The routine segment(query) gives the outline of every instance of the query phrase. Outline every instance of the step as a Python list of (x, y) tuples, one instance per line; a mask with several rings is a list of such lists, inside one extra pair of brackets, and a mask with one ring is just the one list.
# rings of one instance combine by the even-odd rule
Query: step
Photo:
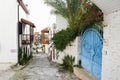
[(95, 77), (94, 77), (84, 69), (82, 68), (74, 67), (74, 74), (81, 80), (96, 80)]

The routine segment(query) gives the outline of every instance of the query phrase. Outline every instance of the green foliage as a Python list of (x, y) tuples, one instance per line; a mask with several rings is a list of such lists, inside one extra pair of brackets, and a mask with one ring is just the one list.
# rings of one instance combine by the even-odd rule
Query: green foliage
[(53, 7), (55, 9), (51, 12), (57, 14), (58, 14), (64, 17), (68, 22), (70, 27), (78, 26), (79, 21), (78, 23), (78, 21), (80, 18), (82, 12), (81, 5), (81, 0), (45, 0), (45, 4), (46, 4)]
[(25, 52), (23, 55), (23, 64), (27, 63), (28, 59), (27, 54)]
[(61, 51), (63, 51), (66, 47), (67, 45), (71, 43), (71, 41), (73, 41), (76, 37), (77, 36), (87, 28), (91, 26), (89, 25), (92, 25), (103, 20), (103, 14), (102, 12), (97, 6), (90, 2), (90, 0), (45, 0), (45, 3), (48, 5), (53, 7), (54, 8), (53, 13), (61, 15), (68, 21), (68, 26), (70, 27), (65, 30), (61, 30), (61, 31), (56, 33), (53, 38), (53, 40), (52, 38), (55, 48)]
[(32, 54), (28, 55), (25, 53), (23, 53), (22, 48), (19, 48), (18, 53), (18, 62), (20, 65), (24, 65), (32, 58)]
[[(95, 5), (92, 3), (90, 1), (87, 7), (86, 4), (88, 2), (85, 2), (83, 6), (83, 7), (85, 11), (84, 14), (83, 12), (79, 22), (80, 28), (81, 26), (83, 31), (84, 30), (89, 27), (91, 27), (89, 26), (99, 22), (103, 21), (103, 14), (101, 10)], [(87, 1), (88, 1), (89, 0), (87, 0)]]
[(75, 28), (70, 27), (72, 28), (67, 28), (66, 30), (62, 30), (54, 34), (53, 39), (52, 37), (53, 43), (54, 45), (57, 50), (62, 51), (65, 49), (67, 45), (70, 45), (71, 41), (73, 41), (76, 37), (78, 35), (78, 31), (77, 33), (78, 29), (74, 27)]
[(68, 55), (64, 56), (64, 57), (62, 61), (64, 62), (61, 64), (60, 65), (59, 71), (68, 71), (73, 72), (74, 63), (75, 59), (76, 58)]
[(18, 51), (18, 62), (21, 66), (23, 62), (22, 61), (22, 55), (23, 51), (22, 53), (22, 48), (19, 48)]
[(81, 31), (87, 27), (91, 26), (90, 25), (103, 20), (103, 14), (101, 10), (94, 4), (89, 0), (45, 0), (45, 3), (48, 5), (54, 7), (52, 8), (56, 8), (53, 10), (53, 13), (61, 15), (67, 20), (69, 24), (68, 26), (71, 27), (79, 27), (80, 31)]

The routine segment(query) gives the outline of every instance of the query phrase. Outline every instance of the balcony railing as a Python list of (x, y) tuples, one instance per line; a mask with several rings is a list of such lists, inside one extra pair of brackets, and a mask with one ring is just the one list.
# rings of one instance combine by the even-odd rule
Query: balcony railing
[(27, 34), (22, 34), (22, 44), (31, 44), (33, 41), (33, 35)]

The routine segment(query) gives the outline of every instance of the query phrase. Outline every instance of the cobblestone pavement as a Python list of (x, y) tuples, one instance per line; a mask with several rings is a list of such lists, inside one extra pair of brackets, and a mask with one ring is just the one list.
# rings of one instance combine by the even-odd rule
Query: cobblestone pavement
[(42, 54), (36, 54), (33, 58), (33, 59), (27, 67), (22, 70), (16, 73), (17, 74), (13, 76), (10, 80), (78, 80), (80, 79), (76, 78), (76, 76), (67, 72), (65, 73), (60, 73), (59, 74), (58, 69), (54, 64), (53, 62), (52, 64), (48, 61), (47, 56), (48, 55), (44, 54), (40, 53)]
[(0, 80), (9, 80), (9, 78), (11, 78), (15, 73), (16, 72), (11, 69), (9, 69), (5, 71), (0, 71)]

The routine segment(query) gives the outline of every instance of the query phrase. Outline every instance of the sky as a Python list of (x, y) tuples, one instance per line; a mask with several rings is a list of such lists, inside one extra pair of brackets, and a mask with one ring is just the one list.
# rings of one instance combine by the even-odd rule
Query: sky
[(32, 21), (36, 26), (35, 32), (36, 31), (40, 32), (42, 29), (43, 29), (47, 27), (53, 26), (52, 25), (54, 22), (55, 24), (55, 15), (50, 13), (50, 11), (53, 9), (51, 7), (46, 5), (45, 3), (44, 5), (44, 0), (25, 0), (25, 4), (26, 2), (28, 4), (28, 8), (30, 12), (30, 19), (29, 17), (30, 21)]

